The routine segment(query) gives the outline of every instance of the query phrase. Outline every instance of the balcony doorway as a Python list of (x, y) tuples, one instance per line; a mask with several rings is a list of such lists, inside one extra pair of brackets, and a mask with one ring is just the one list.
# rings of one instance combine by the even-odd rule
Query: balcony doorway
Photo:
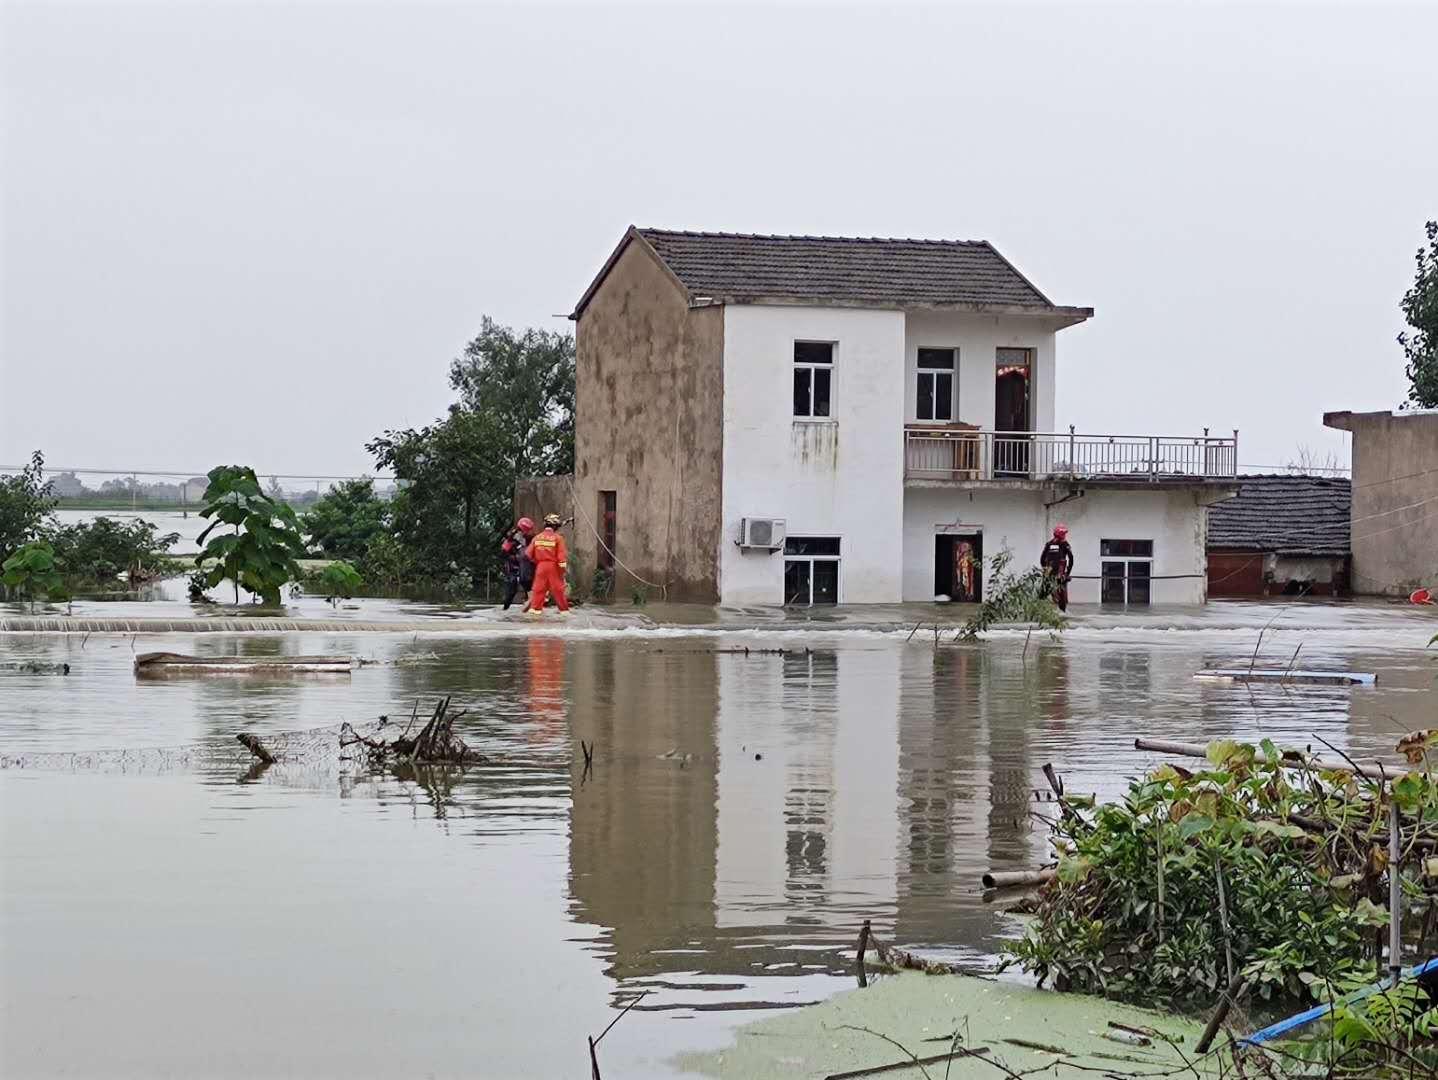
[(935, 597), (946, 596), (953, 602), (978, 603), (982, 602), (982, 535), (977, 533), (941, 535), (936, 536), (935, 575)]
[(1026, 434), (1032, 431), (1032, 350), (1024, 348), (998, 348), (996, 354), (995, 407), (995, 430), (993, 470), (996, 475), (1028, 475), (1030, 463), (1030, 442)]

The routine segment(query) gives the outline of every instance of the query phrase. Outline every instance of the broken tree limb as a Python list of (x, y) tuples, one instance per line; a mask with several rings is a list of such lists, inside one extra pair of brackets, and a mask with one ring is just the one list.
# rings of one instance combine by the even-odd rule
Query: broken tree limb
[(256, 758), (262, 763), (267, 765), (274, 764), (277, 760), (270, 750), (265, 747), (258, 737), (251, 733), (241, 733), (236, 735), (236, 740), (249, 751)]
[(1230, 982), (1207, 1024), (1194, 1050), (1199, 1056), (1207, 1052), (1233, 1005), (1246, 989), (1247, 980), (1241, 975), (1236, 977)]
[(395, 757), (417, 765), (460, 765), (485, 763), (486, 759), (452, 732), (455, 721), (464, 715), (464, 711), (449, 712), (450, 696), (440, 700), (430, 718), (412, 740), (404, 735), (390, 741), (362, 736), (347, 722), (340, 727), (340, 747), (359, 745), (367, 750), (371, 763), (383, 763), (387, 758)]
[(856, 970), (858, 983), (861, 988), (867, 987), (868, 983), (865, 965), (865, 954), (868, 947), (871, 929), (870, 920), (865, 919), (862, 925), (857, 944)]
[(988, 1047), (963, 1048), (959, 1047), (952, 1051), (923, 1058), (912, 1057), (908, 1059), (877, 1066), (826, 1075), (825, 1080), (854, 1080), (887, 1072), (913, 1068), (947, 1061), (958, 1058), (987, 1055), (990, 1051)]
[(980, 879), (985, 889), (995, 889), (1039, 885), (1054, 880), (1058, 871), (1054, 866), (1037, 870), (1011, 871), (986, 871)]
[[(1408, 770), (1396, 763), (1387, 765), (1379, 761), (1344, 761), (1314, 757), (1286, 749), (1283, 753), (1283, 763), (1286, 767), (1308, 771), (1327, 772), (1331, 771), (1361, 775), (1371, 779), (1388, 780), (1402, 775)], [(1135, 749), (1152, 752), (1207, 759), (1207, 745), (1141, 737), (1134, 741)]]

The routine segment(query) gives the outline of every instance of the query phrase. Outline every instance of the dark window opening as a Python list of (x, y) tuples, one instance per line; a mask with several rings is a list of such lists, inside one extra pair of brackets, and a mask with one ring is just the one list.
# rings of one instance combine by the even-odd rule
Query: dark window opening
[(791, 537), (785, 538), (784, 603), (791, 606), (838, 604), (840, 539), (832, 537)]
[(954, 374), (956, 367), (956, 349), (920, 348), (917, 356), (916, 393), (916, 418), (921, 421), (951, 421), (954, 416)]
[(1101, 558), (1106, 560), (1101, 563), (1101, 602), (1107, 604), (1121, 604), (1145, 606), (1151, 604), (1151, 589), (1153, 541), (1134, 539), (1101, 539)]
[(601, 490), (599, 494), (599, 517), (602, 542), (597, 558), (598, 569), (613, 571), (615, 563), (614, 553), (617, 541), (617, 491)]
[(833, 343), (817, 342), (794, 342), (794, 417), (829, 418), (832, 410), (832, 385)]

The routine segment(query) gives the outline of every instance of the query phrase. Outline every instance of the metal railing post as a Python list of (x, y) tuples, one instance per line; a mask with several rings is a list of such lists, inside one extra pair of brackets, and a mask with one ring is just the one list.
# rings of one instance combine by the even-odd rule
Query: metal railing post
[(1076, 475), (1075, 448), (1075, 425), (1069, 424), (1069, 470), (1071, 479)]
[(1238, 436), (1239, 432), (1238, 429), (1233, 429), (1233, 444), (1232, 449), (1233, 455), (1232, 470), (1229, 475), (1236, 477), (1238, 465), (1237, 460)]

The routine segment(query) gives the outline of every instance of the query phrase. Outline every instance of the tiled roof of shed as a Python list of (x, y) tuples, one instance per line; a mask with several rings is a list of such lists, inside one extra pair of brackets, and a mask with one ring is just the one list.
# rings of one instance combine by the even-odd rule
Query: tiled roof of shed
[(1236, 549), (1269, 551), (1292, 555), (1347, 555), (1350, 550), (1351, 483), (1349, 479), (1299, 475), (1241, 475), (1239, 495), (1209, 508), (1208, 545), (1211, 549)]
[(987, 241), (968, 241), (761, 235), (632, 228), (575, 310), (578, 316), (622, 249), (635, 235), (645, 240), (694, 300), (705, 298), (722, 303), (766, 302), (840, 306), (917, 307), (997, 307), (1063, 315), (1070, 323), (1092, 316), (1092, 309), (1056, 306)]

